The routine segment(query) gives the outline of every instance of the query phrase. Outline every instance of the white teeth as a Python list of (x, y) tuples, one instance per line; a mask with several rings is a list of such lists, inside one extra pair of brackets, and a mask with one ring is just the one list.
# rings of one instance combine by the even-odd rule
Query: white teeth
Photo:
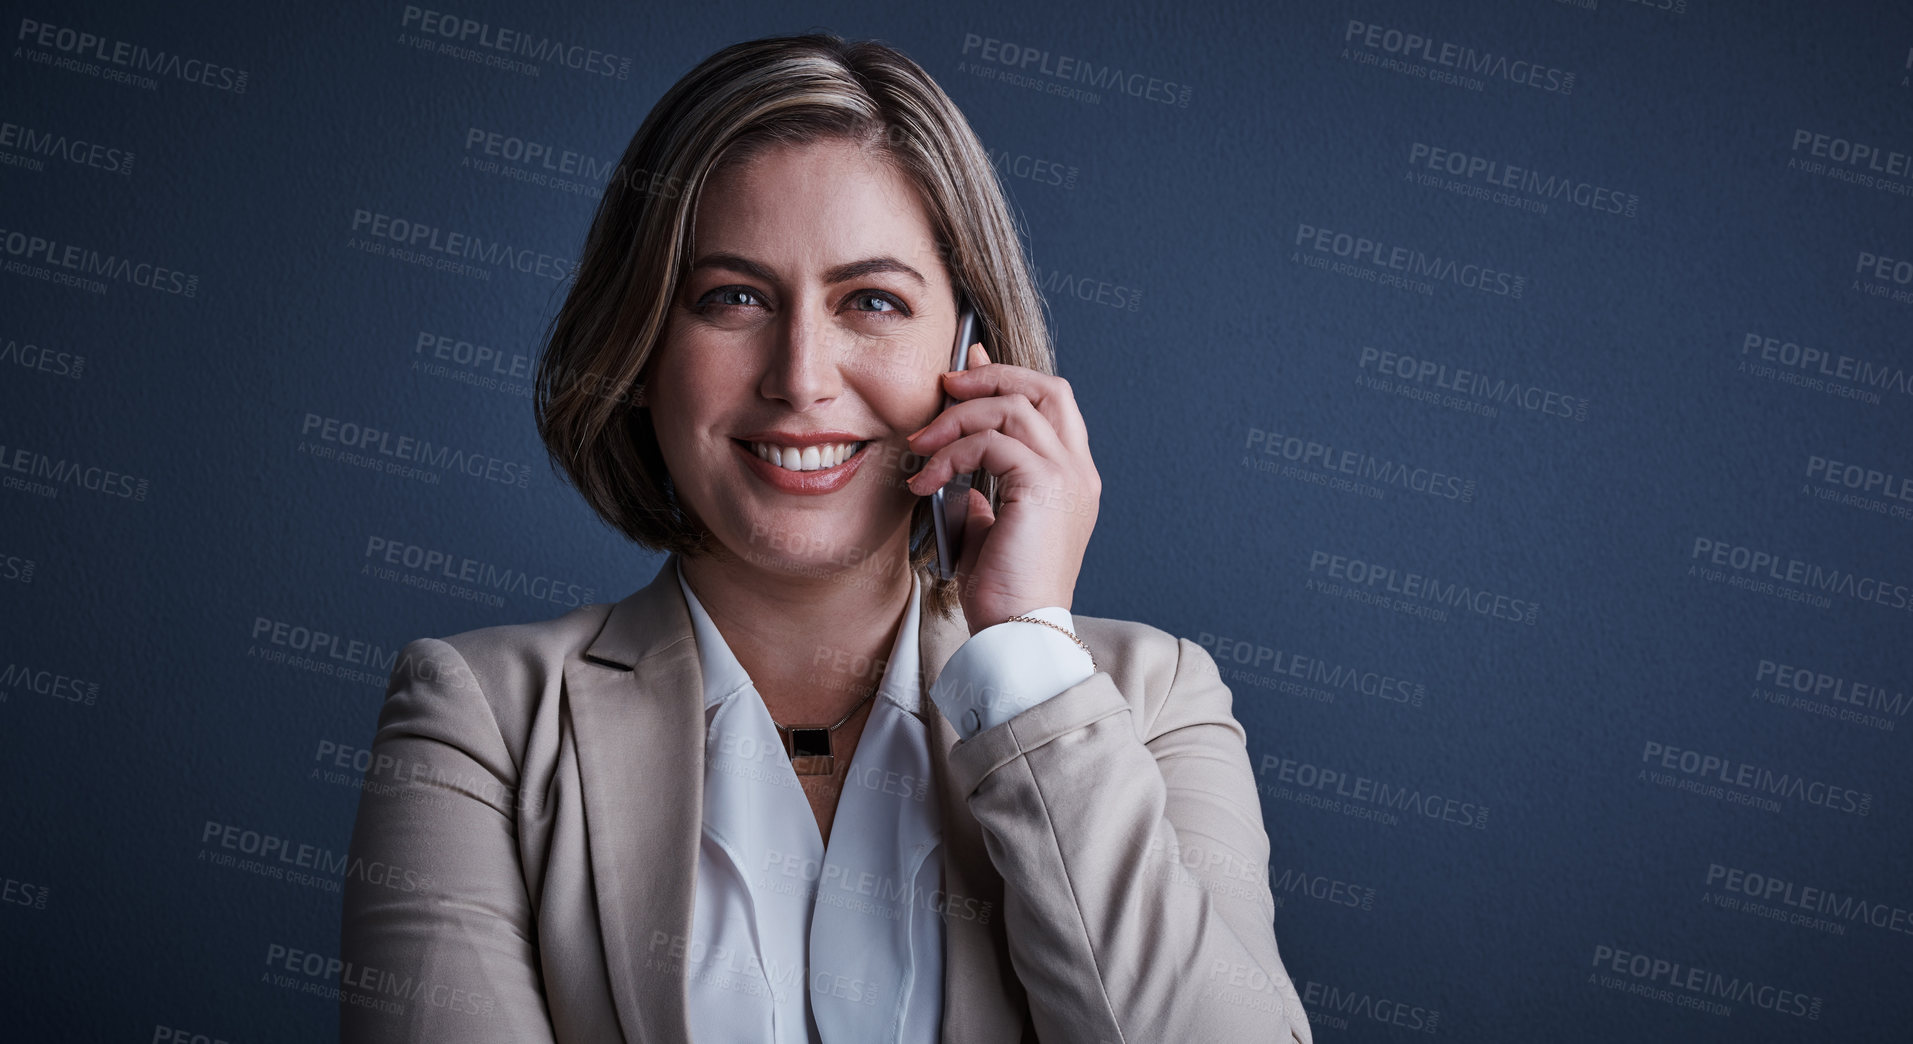
[(863, 443), (847, 443), (802, 447), (781, 447), (765, 443), (752, 442), (751, 449), (762, 459), (787, 470), (796, 471), (813, 471), (837, 466), (854, 454)]

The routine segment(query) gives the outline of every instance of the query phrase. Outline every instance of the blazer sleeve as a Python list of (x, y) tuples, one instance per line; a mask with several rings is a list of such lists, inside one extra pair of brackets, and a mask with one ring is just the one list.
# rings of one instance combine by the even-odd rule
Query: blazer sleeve
[(1176, 636), (1172, 676), (1149, 721), (1138, 726), (1130, 703), (1104, 671), (952, 747), (950, 768), (982, 830), (988, 854), (1004, 882), (1005, 922), (1012, 964), (1026, 991), (1036, 1030), (1043, 1041), (1146, 1042), (1181, 1040), (1313, 1043), (1306, 1015), (1277, 950), (1267, 866), (1270, 851), (1243, 729), (1231, 714), (1231, 694), (1205, 649)]
[(349, 1044), (408, 1041), (453, 1044), (540, 1044), (554, 1039), (542, 988), (532, 909), (516, 843), (517, 772), (491, 708), (473, 672), (455, 647), (436, 639), (420, 639), (405, 646), (391, 676), (373, 744), (349, 851), (350, 866), (368, 871), (348, 873), (344, 889), (341, 948), (340, 1040)]

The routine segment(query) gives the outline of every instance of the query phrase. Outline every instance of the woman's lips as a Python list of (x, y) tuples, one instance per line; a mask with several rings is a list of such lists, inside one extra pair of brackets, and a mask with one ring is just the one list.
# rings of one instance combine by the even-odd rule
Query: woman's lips
[(782, 492), (800, 495), (816, 495), (834, 492), (848, 483), (866, 457), (871, 441), (866, 441), (847, 459), (833, 467), (808, 471), (790, 471), (759, 458), (748, 442), (732, 438), (736, 451), (755, 475), (774, 488)]

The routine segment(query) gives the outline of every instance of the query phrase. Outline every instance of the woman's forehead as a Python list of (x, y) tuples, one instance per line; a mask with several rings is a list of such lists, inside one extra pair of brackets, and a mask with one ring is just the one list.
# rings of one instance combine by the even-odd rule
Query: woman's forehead
[(922, 196), (906, 174), (881, 157), (847, 143), (828, 141), (805, 145), (769, 147), (714, 172), (700, 199), (694, 238), (694, 257), (716, 252), (734, 253), (760, 260), (826, 268), (867, 257), (892, 256), (920, 270), (939, 267), (940, 253)]

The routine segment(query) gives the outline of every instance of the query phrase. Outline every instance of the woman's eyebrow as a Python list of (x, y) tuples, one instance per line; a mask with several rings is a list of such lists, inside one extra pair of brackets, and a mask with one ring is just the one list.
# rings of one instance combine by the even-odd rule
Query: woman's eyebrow
[(909, 276), (919, 284), (927, 286), (927, 282), (922, 275), (913, 268), (894, 258), (887, 256), (880, 256), (847, 263), (835, 267), (825, 272), (825, 282), (833, 285), (878, 272), (892, 272)]
[[(834, 285), (879, 272), (892, 272), (910, 277), (920, 285), (927, 285), (927, 280), (915, 269), (892, 257), (878, 256), (838, 265), (826, 271), (824, 277), (826, 283)], [(709, 268), (720, 268), (743, 273), (765, 282), (774, 284), (780, 281), (775, 273), (765, 265), (735, 253), (720, 251), (704, 255), (692, 264), (691, 272)]]
[(766, 266), (737, 254), (719, 251), (707, 254), (690, 265), (690, 271), (694, 272), (709, 268), (719, 268), (744, 273), (765, 282), (774, 284), (779, 281), (774, 273)]

